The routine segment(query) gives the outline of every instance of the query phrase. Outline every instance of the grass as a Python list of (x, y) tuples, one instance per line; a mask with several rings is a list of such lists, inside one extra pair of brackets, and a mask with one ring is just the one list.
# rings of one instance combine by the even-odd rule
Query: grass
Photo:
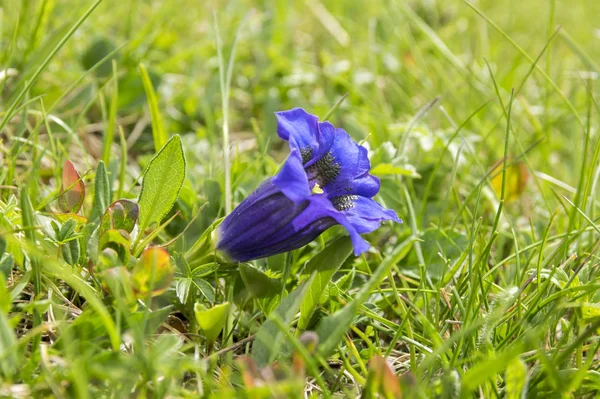
[[(466, 2), (243, 1), (218, 2), (211, 6), (187, 0), (20, 1), (0, 2), (0, 352), (0, 396), (19, 397), (343, 397), (596, 397), (600, 389), (599, 331), (600, 161), (598, 74), (599, 7), (596, 1)], [(398, 212), (404, 224), (386, 224), (365, 238), (373, 245), (366, 255), (353, 257), (342, 228), (334, 227), (303, 249), (242, 265), (220, 265), (209, 247), (215, 223), (275, 171), (286, 156), (286, 146), (277, 136), (274, 112), (298, 106), (333, 122), (370, 148), (373, 171), (383, 181), (378, 200)]]

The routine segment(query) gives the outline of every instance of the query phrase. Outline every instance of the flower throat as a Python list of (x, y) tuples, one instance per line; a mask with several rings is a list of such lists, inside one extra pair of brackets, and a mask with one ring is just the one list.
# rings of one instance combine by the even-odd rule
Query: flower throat
[[(305, 168), (309, 182), (312, 187), (313, 194), (320, 194), (324, 193), (323, 187), (331, 183), (335, 182), (341, 171), (341, 165), (335, 161), (335, 159), (330, 150), (323, 156), (311, 165)], [(331, 203), (337, 210), (342, 211), (350, 209), (354, 207), (358, 196), (354, 195), (342, 195), (331, 198)], [(311, 147), (304, 147), (301, 151), (303, 165), (307, 163), (312, 159), (313, 151)]]

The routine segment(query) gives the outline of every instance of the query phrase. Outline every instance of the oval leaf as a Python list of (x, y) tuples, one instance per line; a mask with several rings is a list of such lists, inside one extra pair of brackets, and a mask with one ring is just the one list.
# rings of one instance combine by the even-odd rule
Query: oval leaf
[(171, 210), (177, 198), (185, 177), (185, 158), (180, 137), (176, 134), (166, 143), (150, 162), (142, 182), (142, 189), (139, 199), (140, 213), (139, 217), (141, 230), (143, 231), (154, 222), (160, 222), (165, 215)]
[(100, 236), (98, 243), (98, 251), (101, 252), (106, 248), (110, 248), (114, 250), (118, 254), (119, 258), (123, 264), (128, 264), (129, 252), (131, 244), (129, 235), (126, 231), (122, 230), (109, 229), (103, 232)]
[(66, 160), (63, 167), (61, 192), (59, 198), (58, 197), (59, 206), (63, 212), (73, 213), (77, 213), (80, 209), (83, 203), (85, 195), (85, 186), (74, 166), (71, 161)]
[(111, 229), (123, 230), (129, 233), (131, 233), (138, 219), (140, 209), (137, 203), (127, 200), (118, 200), (110, 205), (102, 217), (100, 225), (101, 234), (105, 231)]

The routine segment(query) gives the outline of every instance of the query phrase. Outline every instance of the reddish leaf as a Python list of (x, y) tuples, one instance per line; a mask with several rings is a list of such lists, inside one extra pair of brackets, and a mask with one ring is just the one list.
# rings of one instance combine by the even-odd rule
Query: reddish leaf
[(61, 192), (58, 200), (59, 206), (63, 212), (72, 213), (77, 213), (80, 209), (83, 203), (85, 195), (85, 186), (74, 166), (71, 161), (66, 160), (63, 168)]
[(139, 206), (137, 203), (123, 199), (114, 202), (108, 207), (101, 219), (100, 228), (101, 233), (110, 229), (124, 230), (128, 233), (131, 233), (138, 219), (139, 211)]
[(402, 399), (402, 390), (398, 378), (382, 356), (376, 355), (369, 361), (369, 372), (366, 383), (364, 388), (362, 397), (375, 397), (378, 392), (384, 398)]
[(173, 278), (174, 271), (170, 261), (169, 255), (167, 251), (161, 248), (155, 247), (145, 249), (132, 272), (133, 286), (135, 292), (141, 297), (151, 293), (153, 297), (159, 295), (167, 290)]

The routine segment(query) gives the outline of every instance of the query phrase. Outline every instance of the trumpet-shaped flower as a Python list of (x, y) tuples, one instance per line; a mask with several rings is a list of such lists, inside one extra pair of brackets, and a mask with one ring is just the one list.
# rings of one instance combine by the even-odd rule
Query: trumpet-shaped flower
[(380, 183), (377, 178), (369, 174), (370, 166), (367, 149), (357, 143), (342, 129), (336, 128), (329, 122), (319, 122), (317, 117), (299, 108), (277, 113), (279, 137), (289, 142), (290, 154), (277, 175), (265, 181), (227, 216), (218, 228), (217, 249), (232, 261), (245, 261), (265, 257), (299, 248), (309, 243), (330, 227), (338, 224), (344, 226), (350, 235), (356, 256), (367, 250), (370, 246), (360, 235), (376, 230), (382, 221), (390, 220), (401, 222), (394, 211), (386, 209), (372, 199), (379, 191)]

